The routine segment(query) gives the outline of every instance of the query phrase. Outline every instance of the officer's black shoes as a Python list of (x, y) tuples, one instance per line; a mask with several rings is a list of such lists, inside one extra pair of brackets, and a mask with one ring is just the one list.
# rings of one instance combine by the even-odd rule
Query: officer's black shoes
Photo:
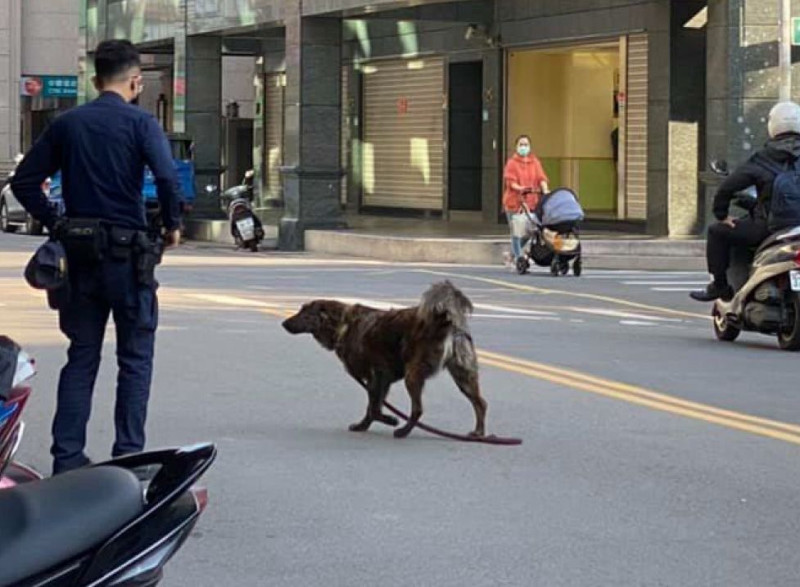
[(721, 284), (713, 280), (704, 290), (694, 291), (690, 293), (690, 297), (696, 301), (705, 302), (709, 302), (714, 301), (720, 298), (725, 301), (729, 301), (734, 297), (734, 292), (730, 285), (726, 283)]

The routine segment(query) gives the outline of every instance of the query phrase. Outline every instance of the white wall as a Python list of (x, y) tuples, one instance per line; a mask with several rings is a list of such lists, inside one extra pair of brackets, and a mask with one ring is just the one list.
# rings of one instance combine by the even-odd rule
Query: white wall
[(0, 164), (8, 162), (19, 149), (19, 92), (21, 38), (20, 34), (21, 4), (21, 0), (0, 0)]
[[(79, 2), (75, 0), (22, 0), (23, 13), (22, 18), (23, 43), (22, 52), (22, 73), (32, 75), (77, 75), (78, 61), (78, 18)], [(8, 0), (0, 0), (1, 4)]]
[(255, 57), (243, 56), (222, 56), (222, 112), (224, 116), (227, 104), (232, 101), (238, 102), (240, 107), (238, 115), (242, 118), (254, 118), (255, 90), (254, 84), (255, 66)]

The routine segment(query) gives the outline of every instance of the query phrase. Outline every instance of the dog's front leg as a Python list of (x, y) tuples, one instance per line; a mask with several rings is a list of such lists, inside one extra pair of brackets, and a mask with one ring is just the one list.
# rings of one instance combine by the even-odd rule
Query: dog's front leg
[(383, 403), (389, 390), (391, 384), (386, 382), (383, 378), (373, 373), (369, 380), (364, 380), (354, 377), (365, 390), (368, 395), (368, 405), (366, 413), (363, 420), (348, 427), (352, 431), (359, 432), (366, 431), (371, 426), (372, 422), (376, 421), (393, 427), (398, 425), (399, 421), (392, 416), (383, 414), (382, 409)]
[(372, 393), (370, 387), (370, 381), (366, 378), (363, 379), (348, 369), (348, 373), (364, 388), (368, 395), (368, 404), (365, 416), (362, 420), (349, 426), (349, 430), (353, 432), (364, 432), (368, 430), (374, 420), (372, 406)]

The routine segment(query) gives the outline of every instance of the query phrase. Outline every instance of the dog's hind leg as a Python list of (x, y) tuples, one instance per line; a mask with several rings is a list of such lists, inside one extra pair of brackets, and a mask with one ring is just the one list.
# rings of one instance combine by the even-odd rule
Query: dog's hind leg
[(394, 435), (397, 438), (405, 438), (411, 431), (415, 427), (423, 412), (421, 398), (425, 382), (429, 376), (433, 375), (433, 370), (423, 366), (419, 366), (407, 373), (405, 379), (405, 383), (411, 402), (411, 412), (408, 422), (402, 428), (395, 430)]
[(461, 392), (465, 395), (472, 405), (475, 412), (476, 422), (475, 428), (471, 435), (482, 438), (485, 434), (485, 419), (487, 408), (487, 404), (480, 394), (479, 378), (477, 370), (473, 370), (465, 367), (454, 362), (450, 362), (447, 366), (448, 371)]
[(471, 435), (479, 437), (485, 436), (485, 419), (487, 408), (487, 402), (480, 396), (480, 391), (477, 356), (471, 337), (464, 333), (454, 337), (453, 354), (445, 365), (448, 371), (461, 392), (465, 395), (472, 405), (475, 412), (476, 422), (475, 428)]

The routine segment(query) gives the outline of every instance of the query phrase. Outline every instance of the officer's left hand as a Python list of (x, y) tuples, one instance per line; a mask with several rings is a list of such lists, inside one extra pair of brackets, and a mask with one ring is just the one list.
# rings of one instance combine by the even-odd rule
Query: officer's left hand
[(167, 248), (170, 248), (179, 246), (181, 241), (181, 232), (179, 228), (165, 234), (165, 244)]

